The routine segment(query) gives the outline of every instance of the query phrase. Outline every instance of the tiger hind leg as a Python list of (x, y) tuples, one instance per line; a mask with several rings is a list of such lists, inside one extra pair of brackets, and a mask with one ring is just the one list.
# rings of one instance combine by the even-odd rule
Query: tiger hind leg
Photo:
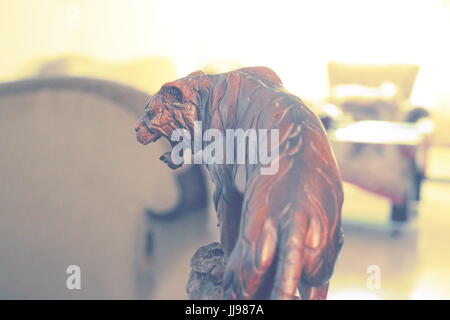
[(329, 282), (323, 285), (318, 287), (314, 287), (307, 284), (302, 281), (300, 281), (299, 290), (302, 300), (326, 300), (329, 286)]

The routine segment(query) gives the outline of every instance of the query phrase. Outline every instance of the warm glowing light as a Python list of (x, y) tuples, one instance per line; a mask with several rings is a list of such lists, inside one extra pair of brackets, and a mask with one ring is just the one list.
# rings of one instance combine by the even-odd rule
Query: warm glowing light
[[(372, 1), (346, 0), (289, 1), (233, 0), (222, 2), (203, 0), (186, 1), (110, 0), (89, 1), (85, 0), (49, 0), (44, 3), (18, 0), (12, 5), (10, 1), (0, 1), (0, 38), (2, 42), (2, 58), (0, 62), (0, 80), (13, 76), (28, 63), (38, 57), (66, 53), (78, 53), (109, 60), (124, 60), (156, 54), (169, 57), (175, 62), (179, 75), (184, 75), (214, 60), (229, 60), (238, 61), (243, 65), (269, 65), (278, 72), (288, 89), (299, 95), (310, 98), (323, 97), (327, 92), (326, 63), (331, 60), (372, 63), (388, 63), (392, 62), (417, 63), (422, 67), (420, 77), (431, 81), (420, 81), (428, 97), (440, 89), (435, 83), (447, 83), (450, 51), (448, 36), (450, 28), (450, 13), (441, 1), (377, 0)], [(70, 28), (71, 24), (69, 7), (74, 5), (80, 8), (80, 28)]]
[(331, 293), (330, 294), (328, 298), (330, 300), (379, 300), (380, 298), (377, 294), (368, 290), (358, 290), (354, 289), (356, 290), (342, 290), (337, 292)]
[(345, 127), (337, 129), (334, 133), (334, 138), (338, 140), (366, 143), (395, 144), (405, 144), (416, 145), (421, 139), (423, 132), (417, 129), (416, 124), (387, 122), (383, 121), (361, 121)]
[(410, 299), (415, 300), (429, 300), (440, 299), (440, 295), (438, 295), (434, 292), (429, 290), (421, 289), (417, 289), (411, 293), (411, 295)]

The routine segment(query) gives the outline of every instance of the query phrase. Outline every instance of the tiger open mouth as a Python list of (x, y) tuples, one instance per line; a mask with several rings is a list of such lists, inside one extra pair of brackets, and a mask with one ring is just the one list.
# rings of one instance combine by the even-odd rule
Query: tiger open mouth
[[(135, 130), (136, 132), (136, 138), (139, 143), (146, 145), (155, 142), (164, 135), (150, 128), (144, 123), (139, 123)], [(182, 166), (182, 164), (174, 163), (171, 157), (171, 150), (161, 155), (159, 159), (165, 163), (168, 167), (172, 169), (176, 169)], [(173, 149), (174, 144), (169, 138), (168, 140), (170, 144)]]

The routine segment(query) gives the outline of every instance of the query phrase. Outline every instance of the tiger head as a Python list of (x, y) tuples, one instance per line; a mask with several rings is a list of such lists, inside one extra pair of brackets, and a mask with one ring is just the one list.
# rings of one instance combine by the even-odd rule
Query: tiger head
[[(194, 123), (198, 118), (200, 100), (199, 91), (195, 88), (198, 83), (199, 78), (203, 76), (203, 72), (199, 71), (191, 74), (187, 77), (165, 84), (156, 94), (152, 96), (145, 108), (145, 113), (139, 120), (135, 128), (137, 141), (144, 145), (157, 141), (160, 137), (165, 137), (173, 147), (175, 143), (170, 139), (173, 132), (177, 129), (186, 129), (193, 135)], [(170, 157), (170, 152), (166, 152), (159, 158), (164, 162), (172, 169), (176, 169), (182, 165), (173, 163)]]

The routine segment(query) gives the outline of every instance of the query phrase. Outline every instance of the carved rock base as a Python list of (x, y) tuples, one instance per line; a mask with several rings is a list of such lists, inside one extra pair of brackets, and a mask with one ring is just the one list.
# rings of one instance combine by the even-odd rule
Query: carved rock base
[(188, 282), (186, 286), (186, 290), (190, 300), (220, 300), (224, 298), (222, 284), (225, 267), (226, 264), (223, 250), (219, 242), (214, 242), (207, 245), (200, 247), (195, 253), (191, 259), (191, 270)]

